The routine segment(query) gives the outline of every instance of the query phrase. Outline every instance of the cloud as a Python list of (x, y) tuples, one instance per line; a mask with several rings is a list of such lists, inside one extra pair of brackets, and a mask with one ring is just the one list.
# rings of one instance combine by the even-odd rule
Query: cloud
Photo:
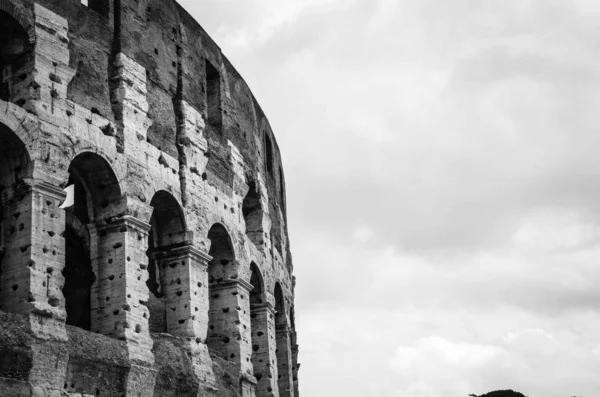
[(512, 388), (531, 396), (592, 395), (599, 387), (600, 273), (598, 269), (600, 212), (600, 161), (596, 152), (600, 144), (596, 118), (600, 102), (598, 2), (549, 0), (501, 1), (312, 0), (294, 1), (259, 0), (250, 2), (183, 0), (183, 4), (214, 37), (248, 82), (275, 130), (286, 172), (288, 216), (297, 285), (296, 308), (302, 366), (299, 379), (304, 396), (399, 396), (422, 397), (470, 394)]

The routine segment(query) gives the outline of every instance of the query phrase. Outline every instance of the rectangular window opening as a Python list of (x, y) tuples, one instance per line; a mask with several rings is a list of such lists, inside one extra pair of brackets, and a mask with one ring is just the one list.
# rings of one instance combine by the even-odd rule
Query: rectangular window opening
[(273, 176), (273, 152), (271, 140), (266, 131), (264, 134), (265, 140), (264, 138), (265, 144), (265, 155), (266, 167), (269, 174), (269, 175)]
[(221, 130), (222, 122), (221, 95), (221, 81), (219, 72), (208, 60), (206, 63), (206, 81), (207, 103), (207, 120), (208, 124), (219, 131)]

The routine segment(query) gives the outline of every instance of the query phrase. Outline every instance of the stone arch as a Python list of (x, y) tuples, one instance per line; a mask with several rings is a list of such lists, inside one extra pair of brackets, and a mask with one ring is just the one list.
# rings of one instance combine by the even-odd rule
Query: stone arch
[[(111, 166), (105, 158), (95, 152), (82, 152), (75, 156), (70, 164), (69, 169), (68, 189), (72, 190), (64, 205), (66, 209), (65, 240), (65, 266), (63, 270), (65, 281), (63, 292), (67, 314), (67, 324), (90, 330), (92, 326), (93, 287), (98, 273), (98, 266), (93, 263), (95, 258), (103, 256), (103, 248), (97, 240), (98, 234), (89, 232), (100, 222), (104, 223), (112, 216), (119, 215), (124, 207), (124, 200), (119, 182)], [(103, 286), (95, 285), (97, 295), (105, 295), (101, 290)]]
[(208, 232), (208, 238), (211, 242), (209, 254), (212, 258), (208, 266), (209, 304), (209, 322), (207, 344), (212, 350), (221, 354), (224, 358), (228, 358), (231, 354), (235, 354), (231, 343), (235, 329), (229, 317), (234, 315), (236, 310), (229, 305), (230, 292), (225, 292), (233, 289), (237, 291), (231, 284), (237, 277), (237, 269), (232, 241), (229, 232), (222, 223), (215, 223)]
[(172, 194), (160, 189), (153, 197), (150, 204), (153, 209), (150, 221), (151, 228), (149, 236), (147, 253), (149, 278), (147, 283), (150, 293), (147, 305), (150, 313), (149, 324), (150, 332), (173, 332), (170, 328), (167, 319), (167, 305), (169, 300), (175, 299), (176, 292), (170, 282), (174, 278), (170, 273), (171, 268), (170, 263), (172, 258), (167, 254), (173, 249), (189, 243), (185, 217), (182, 207)]
[(272, 395), (267, 391), (274, 388), (269, 378), (272, 378), (270, 366), (271, 360), (271, 348), (269, 345), (270, 336), (269, 323), (272, 322), (272, 315), (271, 306), (266, 302), (265, 295), (263, 278), (259, 268), (253, 261), (250, 266), (251, 275), (250, 282), (252, 286), (250, 293), (250, 330), (252, 351), (251, 358), (253, 369), (253, 374), (257, 380), (256, 395), (261, 396)]
[(22, 106), (29, 98), (29, 91), (27, 78), (31, 78), (33, 64), (32, 60), (33, 46), (35, 39), (34, 28), (12, 2), (7, 0), (0, 0), (0, 99), (6, 101), (12, 101)]
[[(216, 223), (209, 229), (208, 238), (211, 243), (209, 251), (209, 254), (212, 258), (212, 264), (218, 264), (225, 266), (235, 261), (235, 252), (230, 234), (227, 228), (221, 223)], [(224, 273), (216, 271), (212, 273), (209, 266), (209, 283), (218, 282), (224, 275)], [(211, 281), (210, 277), (212, 274), (213, 278)]]
[[(69, 179), (68, 186), (75, 185), (76, 197), (78, 188), (82, 198), (85, 193), (86, 202), (87, 220), (94, 222), (102, 221), (110, 217), (121, 215), (125, 212), (126, 205), (119, 180), (113, 168), (107, 159), (97, 152), (84, 151), (76, 155), (71, 162), (69, 169)], [(81, 216), (86, 216), (82, 212)]]
[(264, 284), (263, 277), (258, 267), (254, 261), (250, 265), (250, 269), (251, 273), (250, 282), (253, 288), (250, 292), (250, 305), (259, 305), (265, 303), (265, 297)]
[(18, 213), (18, 205), (16, 197), (18, 188), (23, 182), (24, 178), (29, 177), (32, 172), (32, 165), (27, 148), (21, 139), (7, 126), (0, 122), (0, 309), (3, 309), (4, 294), (8, 292), (6, 277), (21, 264), (18, 258), (18, 252), (12, 252), (16, 247), (16, 235), (20, 228), (13, 215)]
[(12, 0), (0, 0), (0, 10), (6, 13), (16, 20), (24, 29), (27, 33), (28, 40), (30, 44), (34, 44), (36, 41), (35, 29), (34, 24), (24, 13), (19, 10)]

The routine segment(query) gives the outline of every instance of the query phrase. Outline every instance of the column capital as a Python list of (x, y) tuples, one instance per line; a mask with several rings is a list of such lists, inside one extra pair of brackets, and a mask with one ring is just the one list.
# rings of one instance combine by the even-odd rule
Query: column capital
[(20, 194), (22, 195), (31, 192), (41, 193), (47, 196), (57, 200), (63, 201), (67, 195), (61, 187), (52, 184), (46, 181), (43, 181), (30, 178), (26, 178), (12, 190), (8, 191), (8, 195), (3, 194), (0, 198), (4, 204), (11, 198)]
[(94, 222), (94, 226), (96, 230), (101, 231), (107, 231), (110, 229), (125, 227), (131, 227), (137, 230), (142, 232), (149, 233), (151, 226), (150, 224), (138, 218), (128, 215), (127, 215), (120, 218), (112, 219), (108, 222), (104, 221)]
[(216, 290), (224, 289), (234, 287), (240, 287), (249, 293), (253, 288), (253, 286), (248, 282), (242, 279), (230, 279), (219, 283), (214, 283), (210, 285), (211, 289)]
[(29, 184), (32, 191), (43, 193), (57, 199), (65, 199), (67, 195), (65, 191), (61, 187), (51, 184), (46, 181), (42, 181), (32, 180), (33, 183)]
[(195, 260), (207, 266), (209, 261), (210, 262), (213, 258), (190, 243), (186, 245), (173, 247), (162, 250), (158, 249), (152, 254), (155, 259), (164, 258), (166, 257), (175, 259), (180, 258), (190, 257)]
[(256, 313), (254, 312), (258, 312), (267, 311), (270, 315), (275, 315), (275, 309), (273, 305), (269, 302), (264, 303), (252, 304), (251, 305), (251, 312)]

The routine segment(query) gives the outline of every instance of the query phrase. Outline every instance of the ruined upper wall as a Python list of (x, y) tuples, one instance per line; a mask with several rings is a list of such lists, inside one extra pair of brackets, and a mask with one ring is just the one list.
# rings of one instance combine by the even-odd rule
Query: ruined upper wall
[[(114, 54), (122, 52), (146, 69), (149, 108), (148, 115), (152, 121), (147, 136), (147, 141), (174, 158), (178, 158), (177, 139), (178, 114), (174, 101), (181, 98), (207, 119), (207, 62), (220, 73), (222, 126), (218, 129), (207, 128), (206, 135), (213, 152), (218, 155), (229, 139), (240, 151), (246, 164), (252, 164), (263, 170), (267, 170), (267, 155), (265, 151), (265, 134), (272, 143), (272, 171), (265, 172), (271, 202), (285, 201), (282, 165), (279, 149), (269, 123), (246, 83), (203, 28), (174, 0), (91, 0), (88, 7), (79, 0), (39, 0), (38, 3), (67, 19), (69, 27), (70, 66), (77, 71), (69, 86), (68, 99), (111, 120), (116, 118), (111, 102), (110, 88)], [(34, 1), (21, 0), (25, 12), (31, 13)], [(227, 179), (228, 175), (220, 175), (214, 166), (217, 179)]]
[[(214, 67), (219, 75), (221, 125), (212, 129), (209, 122), (204, 133), (211, 157), (207, 165), (208, 181), (226, 190), (232, 185), (232, 171), (229, 166), (228, 140), (240, 151), (245, 164), (251, 165), (248, 174), (262, 173), (267, 190), (275, 227), (286, 230), (285, 213), (285, 184), (280, 152), (268, 120), (242, 77), (222, 53), (220, 48), (196, 21), (174, 0), (90, 0), (88, 7), (79, 0), (39, 0), (38, 3), (67, 19), (69, 26), (70, 65), (76, 72), (68, 87), (68, 99), (110, 120), (118, 119), (111, 97), (111, 88), (115, 54), (123, 53), (145, 68), (149, 117), (152, 122), (147, 132), (147, 141), (170, 156), (183, 162), (177, 129), (182, 123), (176, 101), (183, 100), (208, 120), (209, 84), (208, 68)], [(287, 233), (273, 233), (275, 247), (287, 246)], [(31, 13), (34, 1), (22, 0), (25, 11)], [(289, 252), (281, 252), (282, 257), (290, 260)], [(276, 205), (280, 207), (283, 218), (279, 217)]]

